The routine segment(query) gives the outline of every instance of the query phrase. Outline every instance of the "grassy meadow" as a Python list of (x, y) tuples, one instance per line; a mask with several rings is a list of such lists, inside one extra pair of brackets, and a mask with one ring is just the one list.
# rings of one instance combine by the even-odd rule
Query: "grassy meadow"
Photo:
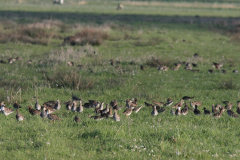
[[(182, 3), (178, 1), (148, 3), (123, 1), (124, 9), (117, 12), (116, 8), (119, 1), (110, 2), (88, 1), (81, 3), (77, 1), (70, 1), (63, 5), (53, 5), (51, 1), (4, 1), (0, 2), (0, 59), (7, 63), (0, 63), (0, 98), (6, 103), (6, 107), (11, 107), (16, 99), (23, 108), (19, 111), (26, 118), (23, 123), (16, 121), (15, 112), (7, 117), (1, 113), (0, 118), (0, 154), (2, 159), (132, 159), (240, 159), (240, 130), (238, 126), (240, 119), (229, 117), (225, 110), (219, 119), (203, 115), (203, 108), (211, 109), (212, 104), (222, 104), (222, 101), (229, 101), (234, 104), (232, 111), (236, 112), (240, 94), (239, 73), (233, 73), (232, 70), (239, 70), (240, 55), (239, 11), (240, 5), (238, 1), (220, 1), (214, 5), (210, 3), (186, 1)], [(98, 121), (87, 117), (94, 114), (93, 109), (84, 109), (84, 113), (70, 112), (63, 103), (71, 99), (73, 93), (85, 102), (92, 99), (109, 104), (114, 98), (123, 109), (117, 112), (121, 118), (121, 122), (116, 122), (111, 118)], [(167, 98), (172, 98), (175, 104), (180, 101), (183, 96), (195, 96), (194, 100), (203, 102), (199, 108), (202, 114), (196, 117), (191, 111), (185, 116), (171, 116), (171, 107), (167, 107), (166, 112), (154, 117), (150, 114), (153, 109), (144, 105), (144, 102), (161, 101), (166, 102)], [(54, 113), (63, 120), (52, 123), (47, 119), (30, 115), (27, 106), (35, 106), (35, 97), (39, 97), (39, 101), (42, 105), (46, 101), (60, 99), (62, 108)], [(121, 113), (125, 110), (125, 100), (137, 97), (139, 105), (145, 106), (137, 113), (132, 113), (129, 119)], [(183, 64), (177, 72), (171, 69), (177, 62), (197, 63), (199, 72), (185, 70)], [(76, 35), (89, 35), (78, 45), (63, 45), (64, 38)], [(212, 67), (212, 62), (223, 63), (224, 74)], [(169, 70), (165, 72), (156, 70), (159, 64), (169, 66)], [(78, 124), (74, 123), (73, 119), (76, 114), (82, 121)], [(17, 57), (23, 58), (9, 64), (8, 59)], [(110, 65), (110, 59), (120, 62)], [(208, 69), (213, 69), (216, 73), (208, 73)], [(74, 66), (69, 66), (67, 62), (74, 62)], [(198, 58), (193, 57), (195, 53), (199, 54)], [(146, 70), (139, 69), (142, 64)]]

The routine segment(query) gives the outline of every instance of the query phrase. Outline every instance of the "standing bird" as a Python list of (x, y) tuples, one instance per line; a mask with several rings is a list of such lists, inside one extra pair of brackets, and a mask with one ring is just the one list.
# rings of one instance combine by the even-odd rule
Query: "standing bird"
[(59, 99), (57, 99), (57, 101), (54, 106), (55, 111), (56, 110), (59, 110), (61, 107)]
[(29, 113), (32, 115), (40, 115), (41, 113), (41, 111), (32, 109), (31, 106), (28, 106), (29, 110)]
[(156, 106), (154, 106), (153, 111), (152, 110), (151, 115), (156, 116), (158, 115), (158, 110), (157, 112)]
[(196, 115), (200, 115), (201, 112), (199, 112), (201, 111), (196, 108), (199, 106), (195, 105), (194, 114)]
[(52, 119), (55, 123), (55, 120), (62, 120), (54, 114), (50, 114), (48, 110), (49, 109), (46, 110), (47, 116), (52, 122)]
[(77, 101), (73, 101), (73, 104), (71, 108), (72, 111), (76, 112), (77, 106)]
[(77, 123), (80, 123), (80, 118), (76, 116), (75, 116), (73, 120), (74, 121)]
[(47, 118), (46, 108), (44, 106), (40, 115), (42, 118)]
[(79, 105), (76, 110), (76, 111), (82, 113), (83, 111), (82, 101), (80, 99), (79, 104)]
[(17, 108), (16, 120), (18, 121), (22, 121), (22, 124), (24, 119), (25, 119), (23, 115), (19, 113), (19, 110)]
[(117, 110), (114, 110), (113, 120), (114, 119), (116, 121), (120, 121), (120, 117), (117, 113)]
[(204, 111), (205, 116), (206, 115), (210, 115), (212, 113), (204, 107), (203, 109)]
[(185, 105), (183, 109), (181, 111), (182, 116), (183, 115), (187, 115), (188, 111), (188, 107), (189, 108), (186, 102)]
[(130, 116), (132, 112), (132, 108), (128, 102), (128, 109), (127, 109), (122, 113), (127, 116), (128, 119), (128, 116)]
[(230, 105), (226, 106), (227, 112), (229, 116), (234, 117), (240, 117), (238, 115), (231, 110), (233, 104), (228, 104)]
[(40, 111), (41, 110), (41, 106), (38, 102), (38, 98), (37, 100), (36, 98), (35, 109)]
[(223, 108), (222, 108), (219, 110), (221, 111), (216, 113), (212, 116), (215, 118), (220, 118), (222, 114), (223, 110)]
[(13, 105), (13, 106), (15, 109), (19, 109), (22, 108), (17, 102), (16, 100), (14, 104)]
[(12, 113), (14, 112), (14, 110), (10, 108), (5, 107), (4, 103), (1, 107), (1, 110), (3, 114), (7, 116)]

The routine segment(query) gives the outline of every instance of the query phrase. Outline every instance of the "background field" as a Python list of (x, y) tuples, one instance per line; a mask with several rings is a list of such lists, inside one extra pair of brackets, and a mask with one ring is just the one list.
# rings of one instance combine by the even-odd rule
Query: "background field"
[[(184, 96), (195, 96), (194, 100), (202, 101), (201, 113), (204, 107), (211, 110), (211, 104), (220, 104), (227, 100), (233, 103), (233, 111), (236, 111), (239, 98), (239, 73), (235, 74), (231, 70), (239, 70), (239, 45), (240, 5), (238, 0), (214, 1), (219, 3), (203, 3), (207, 1), (155, 1), (150, 3), (144, 2), (123, 1), (124, 9), (119, 11), (115, 10), (119, 1), (68, 1), (63, 5), (53, 5), (51, 1), (30, 0), (10, 1), (0, 1), (0, 59), (8, 62), (8, 58), (22, 57), (23, 61), (16, 61), (11, 64), (0, 64), (0, 97), (10, 108), (16, 99), (23, 107), (20, 111), (27, 119), (22, 123), (18, 123), (15, 118), (16, 113), (12, 114), (7, 117), (0, 115), (0, 154), (3, 159), (214, 159), (239, 159), (240, 146), (239, 139), (240, 130), (238, 126), (239, 119), (230, 118), (225, 111), (220, 119), (215, 119), (211, 116), (196, 116), (191, 112), (186, 116), (172, 116), (170, 112), (171, 108), (167, 108), (166, 112), (155, 117), (151, 117), (152, 108), (144, 107), (138, 114), (133, 113), (128, 120), (122, 113), (124, 109), (118, 112), (121, 118), (121, 122), (116, 122), (111, 119), (106, 119), (98, 121), (88, 118), (89, 114), (93, 115), (92, 109), (85, 109), (83, 114), (79, 114), (66, 110), (64, 102), (68, 101), (73, 93), (86, 102), (90, 99), (98, 100), (106, 104), (115, 99), (125, 107), (125, 99), (130, 98), (139, 98), (138, 104), (143, 105), (145, 101), (166, 101), (170, 96), (176, 104)], [(49, 120), (30, 115), (27, 109), (29, 105), (34, 106), (36, 100), (32, 97), (38, 97), (41, 104), (46, 101), (61, 99), (62, 109), (55, 113), (63, 120), (52, 125)], [(62, 44), (65, 37), (74, 35), (87, 29), (101, 33), (108, 34), (106, 38), (100, 41), (100, 45), (85, 44), (72, 46)], [(198, 64), (199, 73), (185, 70), (183, 66), (177, 71), (159, 72), (153, 60), (160, 59), (162, 64), (172, 67), (175, 62), (184, 61)], [(219, 70), (212, 74), (208, 73), (208, 69), (212, 69), (212, 62), (224, 63), (223, 69), (227, 70), (228, 74), (222, 74)], [(80, 124), (73, 123), (73, 119), (76, 114), (82, 119)], [(121, 64), (110, 65), (109, 59), (119, 60)], [(71, 60), (75, 65), (71, 67), (66, 64)], [(198, 53), (200, 58), (193, 58), (194, 53)], [(145, 71), (140, 70), (140, 65), (145, 65)], [(32, 60), (33, 64), (27, 64), (27, 60)], [(10, 103), (6, 100), (10, 96)], [(76, 67), (83, 64), (82, 68)]]

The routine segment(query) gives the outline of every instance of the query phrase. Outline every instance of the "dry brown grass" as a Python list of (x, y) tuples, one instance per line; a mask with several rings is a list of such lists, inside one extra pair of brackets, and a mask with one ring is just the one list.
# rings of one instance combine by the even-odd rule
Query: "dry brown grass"
[(173, 65), (173, 61), (169, 58), (163, 58), (165, 59), (161, 58), (151, 57), (153, 58), (148, 59), (146, 63), (148, 66), (152, 67), (156, 67), (160, 65), (162, 66), (166, 66), (171, 67)]
[(54, 73), (55, 74), (51, 76), (47, 76), (47, 80), (49, 81), (52, 88), (69, 88), (75, 90), (83, 90), (90, 89), (94, 86), (95, 82), (95, 81), (89, 78), (85, 78), (83, 77), (75, 71), (58, 71)]

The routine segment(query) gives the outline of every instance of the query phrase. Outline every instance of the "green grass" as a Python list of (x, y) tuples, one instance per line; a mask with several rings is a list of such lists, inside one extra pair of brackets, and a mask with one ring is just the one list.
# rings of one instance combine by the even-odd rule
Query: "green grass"
[[(74, 93), (86, 102), (90, 99), (98, 100), (107, 104), (112, 100), (116, 99), (120, 105), (125, 106), (125, 99), (135, 97), (139, 99), (138, 105), (153, 101), (166, 101), (170, 96), (176, 104), (184, 96), (195, 96), (194, 100), (202, 101), (201, 113), (204, 107), (210, 110), (212, 104), (223, 104), (220, 102), (228, 100), (233, 103), (233, 111), (236, 112), (236, 103), (239, 99), (239, 75), (231, 72), (235, 69), (239, 70), (239, 41), (234, 39), (228, 30), (235, 27), (229, 23), (234, 20), (226, 17), (237, 15), (238, 11), (234, 9), (212, 9), (202, 8), (194, 9), (178, 8), (173, 12), (174, 8), (149, 6), (143, 7), (130, 6), (119, 12), (115, 11), (117, 2), (113, 2), (109, 5), (92, 2), (85, 6), (76, 6), (68, 4), (64, 6), (54, 6), (44, 3), (40, 5), (25, 3), (19, 5), (6, 2), (0, 6), (0, 37), (5, 34), (13, 34), (23, 27), (40, 26), (44, 24), (51, 24), (51, 28), (45, 27), (46, 33), (54, 33), (55, 37), (50, 38), (47, 45), (25, 43), (21, 40), (7, 43), (0, 43), (0, 60), (6, 60), (11, 57), (22, 57), (23, 61), (17, 61), (12, 64), (0, 64), (0, 88), (0, 98), (10, 107), (14, 103), (7, 103), (7, 96), (12, 96), (12, 100), (18, 100), (23, 107), (20, 112), (27, 119), (22, 123), (18, 123), (15, 118), (15, 113), (8, 116), (0, 115), (0, 152), (2, 159), (213, 159), (215, 154), (219, 155), (214, 159), (239, 159), (239, 119), (230, 118), (225, 111), (220, 119), (215, 119), (211, 116), (196, 116), (191, 112), (185, 116), (172, 116), (170, 112), (171, 108), (167, 108), (166, 112), (155, 117), (151, 116), (151, 108), (143, 107), (138, 114), (132, 113), (129, 120), (122, 113), (124, 109), (118, 112), (121, 118), (121, 122), (116, 122), (111, 119), (106, 119), (98, 121), (88, 118), (89, 114), (93, 115), (93, 109), (85, 109), (83, 114), (79, 114), (66, 110), (63, 102), (68, 101)], [(62, 46), (63, 38), (75, 34), (85, 28), (94, 28), (108, 33), (110, 37), (98, 46)], [(41, 104), (46, 101), (60, 99), (62, 108), (54, 114), (63, 119), (51, 125), (50, 120), (30, 115), (26, 107), (35, 105), (35, 95)], [(178, 71), (159, 72), (156, 67), (150, 67), (145, 64), (153, 57), (159, 58), (163, 61), (169, 62), (169, 66), (178, 61), (185, 61), (198, 64), (199, 72), (186, 71), (182, 65)], [(92, 81), (93, 85), (89, 88), (82, 88), (72, 87), (70, 80), (63, 83), (62, 87), (52, 81), (47, 80), (47, 76), (55, 78), (60, 71), (64, 76), (68, 73), (75, 73), (86, 83)], [(212, 62), (224, 63), (223, 69), (227, 70), (228, 74), (223, 74), (217, 71), (213, 74), (208, 73), (207, 69), (212, 69)], [(120, 60), (120, 70), (109, 64), (110, 59)], [(81, 124), (74, 124), (73, 119), (76, 114), (81, 118)], [(192, 15), (207, 16), (198, 20), (192, 21)], [(228, 88), (221, 85), (225, 82), (231, 82), (233, 87)], [(67, 61), (74, 61), (75, 67), (67, 66)], [(221, 25), (222, 20), (229, 22), (225, 27)], [(199, 58), (193, 58), (193, 53), (199, 53)], [(33, 64), (26, 64), (26, 60), (33, 60)], [(140, 70), (140, 65), (145, 65), (145, 71)], [(216, 16), (214, 24), (211, 20), (211, 16)], [(84, 65), (84, 69), (79, 69), (76, 65)], [(44, 64), (39, 64), (38, 60), (43, 60)]]

